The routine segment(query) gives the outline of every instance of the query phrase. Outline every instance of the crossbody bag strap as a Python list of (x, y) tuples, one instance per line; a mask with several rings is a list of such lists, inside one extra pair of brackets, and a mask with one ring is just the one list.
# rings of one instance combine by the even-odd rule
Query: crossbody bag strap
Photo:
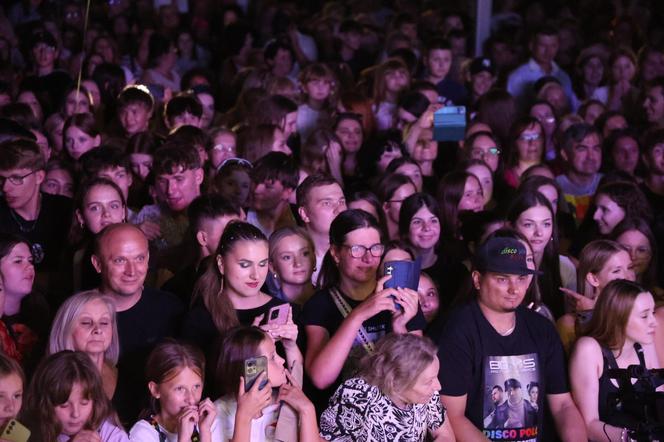
[[(336, 287), (330, 288), (330, 293), (334, 302), (344, 319), (349, 315), (352, 309), (346, 301), (342, 296)], [(375, 346), (373, 342), (369, 339), (368, 334), (365, 329), (363, 325), (361, 325), (358, 331), (358, 335), (363, 347), (368, 354), (373, 354), (375, 351)]]

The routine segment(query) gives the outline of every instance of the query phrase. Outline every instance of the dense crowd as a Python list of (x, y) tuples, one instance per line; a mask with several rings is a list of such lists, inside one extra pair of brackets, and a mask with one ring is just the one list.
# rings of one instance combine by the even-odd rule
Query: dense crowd
[[(623, 401), (627, 389), (647, 397), (664, 381), (648, 370), (664, 368), (664, 130), (664, 4), (655, 0), (495, 1), (482, 51), (474, 54), (475, 2), (240, 0), (13, 0), (0, 6), (0, 440), (48, 442), (435, 441), (587, 441), (664, 440), (664, 416)], [(450, 110), (464, 116), (455, 130), (439, 126)], [(631, 382), (611, 378), (621, 371), (635, 375)]]

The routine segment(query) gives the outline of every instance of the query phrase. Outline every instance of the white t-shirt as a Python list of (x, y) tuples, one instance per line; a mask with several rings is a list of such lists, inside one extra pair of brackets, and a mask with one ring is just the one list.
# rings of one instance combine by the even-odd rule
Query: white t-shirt
[[(214, 402), (217, 414), (213, 428), (212, 437), (212, 441), (228, 442), (232, 439), (234, 432), (235, 417), (237, 409), (237, 400), (233, 397), (223, 397)], [(254, 442), (269, 442), (274, 441), (275, 430), (279, 413), (279, 404), (273, 404), (263, 409), (261, 417), (252, 420), (250, 441)]]
[[(132, 427), (129, 433), (129, 438), (131, 441), (144, 442), (161, 442), (159, 434), (160, 431), (166, 438), (166, 442), (178, 442), (178, 434), (169, 432), (160, 425), (158, 425), (159, 429), (159, 433), (151, 423), (146, 420), (140, 420)], [(212, 423), (211, 433), (214, 435), (216, 430), (217, 420)], [(216, 442), (219, 440), (212, 437), (212, 441)]]

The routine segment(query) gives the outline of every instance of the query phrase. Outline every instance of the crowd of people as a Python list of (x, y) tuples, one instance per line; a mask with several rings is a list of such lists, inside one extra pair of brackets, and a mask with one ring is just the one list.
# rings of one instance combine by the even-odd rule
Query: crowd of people
[[(616, 373), (640, 373), (632, 389), (647, 396), (663, 382), (648, 370), (664, 368), (664, 111), (664, 9), (658, 1), (495, 1), (482, 53), (473, 53), (474, 2), (241, 0), (13, 0), (0, 6), (0, 441), (24, 426), (33, 441), (111, 442), (332, 441), (626, 441), (664, 438), (656, 434), (664, 416), (646, 416), (618, 403), (625, 387), (612, 377)], [(442, 108), (465, 107), (464, 133), (452, 142), (437, 124)], [(394, 268), (416, 270), (397, 284)]]

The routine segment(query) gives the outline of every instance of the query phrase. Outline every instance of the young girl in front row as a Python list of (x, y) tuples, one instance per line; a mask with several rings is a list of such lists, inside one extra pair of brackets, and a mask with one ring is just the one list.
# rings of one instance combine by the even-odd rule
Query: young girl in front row
[(4, 354), (0, 353), (0, 430), (4, 429), (9, 421), (17, 416), (22, 406), (24, 382), (25, 379), (23, 371), (17, 361), (9, 357)]
[[(303, 374), (302, 357), (297, 348), (286, 352), (287, 361), (276, 353), (275, 342), (268, 333), (257, 327), (240, 326), (229, 331), (224, 337), (217, 366), (216, 386), (222, 397), (215, 402), (218, 424), (212, 439), (218, 441), (244, 442), (255, 441), (269, 442), (274, 441), (290, 442), (319, 440), (315, 409), (312, 403), (302, 391), (300, 385)], [(248, 358), (267, 357), (266, 373), (260, 374), (249, 390), (245, 389), (244, 366)], [(290, 370), (283, 365), (286, 361)]]
[(25, 417), (20, 419), (32, 433), (31, 440), (50, 442), (128, 442), (129, 440), (124, 430), (120, 427), (110, 402), (104, 392), (99, 372), (88, 355), (84, 353), (67, 350), (50, 355), (42, 361), (35, 372), (28, 392)]
[(171, 442), (197, 440), (201, 442), (208, 442), (212, 441), (213, 424), (216, 414), (213, 403), (208, 398), (201, 400), (203, 390), (204, 364), (204, 357), (201, 351), (189, 345), (170, 340), (157, 345), (150, 355), (146, 364), (146, 376), (151, 397), (151, 409), (146, 418), (137, 422), (130, 431), (130, 440), (141, 442)]

